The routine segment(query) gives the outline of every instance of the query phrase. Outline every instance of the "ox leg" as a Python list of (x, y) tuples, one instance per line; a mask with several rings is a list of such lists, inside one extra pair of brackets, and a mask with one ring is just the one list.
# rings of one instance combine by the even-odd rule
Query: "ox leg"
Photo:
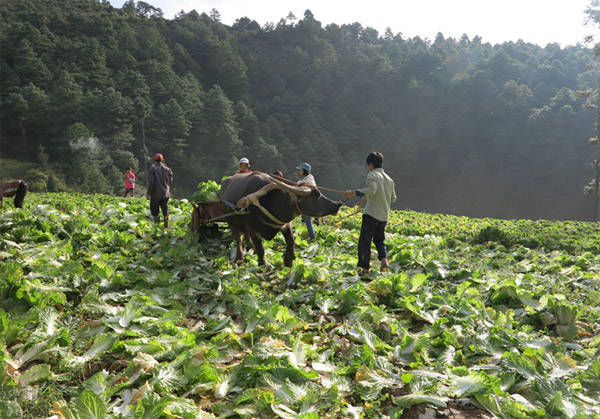
[(243, 249), (242, 245), (241, 232), (237, 229), (231, 228), (232, 233), (235, 239), (236, 245), (236, 262), (239, 263), (243, 261), (245, 255)]
[(254, 245), (254, 250), (257, 255), (258, 259), (258, 264), (262, 266), (263, 265), (265, 265), (265, 261), (264, 256), (265, 252), (263, 243), (261, 237), (252, 235), (251, 238)]
[(286, 250), (284, 256), (284, 266), (291, 267), (294, 259), (295, 259), (295, 255), (294, 250), (295, 241), (292, 228), (291, 223), (287, 223), (282, 227), (281, 231), (284, 237), (286, 244)]
[(246, 251), (250, 251), (252, 248), (252, 242), (249, 233), (245, 233), (244, 235)]

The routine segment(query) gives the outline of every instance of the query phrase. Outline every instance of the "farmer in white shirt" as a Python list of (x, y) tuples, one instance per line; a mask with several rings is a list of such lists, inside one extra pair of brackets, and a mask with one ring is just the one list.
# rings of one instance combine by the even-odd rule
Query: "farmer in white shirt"
[(358, 246), (358, 261), (357, 266), (361, 275), (368, 273), (370, 268), (371, 242), (375, 244), (379, 258), (381, 262), (380, 271), (388, 270), (390, 266), (387, 257), (387, 249), (385, 243), (385, 229), (388, 220), (391, 204), (396, 201), (396, 197), (394, 181), (383, 170), (383, 154), (379, 152), (372, 152), (365, 158), (369, 172), (366, 178), (366, 187), (354, 190), (346, 190), (344, 194), (346, 198), (358, 196), (364, 196), (368, 199), (363, 214)]

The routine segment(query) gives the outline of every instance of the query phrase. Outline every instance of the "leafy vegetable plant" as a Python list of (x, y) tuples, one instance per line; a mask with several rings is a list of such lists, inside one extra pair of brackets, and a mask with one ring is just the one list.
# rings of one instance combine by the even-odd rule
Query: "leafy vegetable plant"
[[(514, 418), (600, 418), (600, 227), (592, 223), (475, 219), (401, 211), (391, 213), (387, 238), (391, 271), (358, 277), (354, 271), (360, 218), (349, 210), (317, 227), (317, 241), (306, 242), (304, 224), (295, 221), (297, 258), (291, 268), (282, 267), (283, 237), (264, 243), (272, 266), (258, 267), (252, 257), (240, 266), (231, 259), (233, 243), (227, 230), (209, 238), (188, 231), (191, 203), (171, 200), (172, 225), (166, 232), (152, 223), (145, 200), (71, 194), (30, 194), (25, 209), (15, 210), (5, 203), (0, 218), (0, 417), (73, 418), (371, 418), (429, 415), (434, 411), (447, 416)], [(212, 200), (217, 184), (201, 184), (195, 201)]]

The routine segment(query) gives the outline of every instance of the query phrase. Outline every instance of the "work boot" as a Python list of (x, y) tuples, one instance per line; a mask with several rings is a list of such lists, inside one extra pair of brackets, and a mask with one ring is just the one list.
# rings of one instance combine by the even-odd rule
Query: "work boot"
[(361, 277), (366, 276), (371, 271), (367, 268), (357, 267), (357, 275)]
[(155, 216), (154, 215), (153, 220), (155, 224), (159, 224), (160, 222), (160, 216)]
[(388, 258), (383, 258), (381, 261), (380, 272), (385, 272), (389, 270), (390, 269), (390, 265), (388, 260), (386, 259)]
[(164, 228), (168, 228), (169, 224), (169, 218), (170, 217), (166, 216), (164, 218)]

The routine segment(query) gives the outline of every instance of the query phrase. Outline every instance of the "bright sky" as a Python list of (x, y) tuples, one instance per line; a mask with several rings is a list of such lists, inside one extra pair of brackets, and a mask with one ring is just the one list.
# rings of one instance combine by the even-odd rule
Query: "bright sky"
[[(597, 34), (598, 29), (584, 25), (585, 11), (591, 0), (143, 0), (147, 3), (162, 10), (166, 19), (171, 19), (181, 11), (188, 12), (192, 10), (208, 14), (213, 8), (219, 11), (223, 24), (232, 25), (238, 18), (247, 17), (258, 22), (261, 26), (269, 22), (276, 23), (291, 12), (300, 20), (306, 9), (310, 10), (323, 27), (330, 23), (341, 25), (357, 22), (363, 26), (376, 28), (382, 36), (388, 26), (394, 34), (401, 33), (405, 39), (417, 36), (434, 40), (439, 31), (446, 37), (460, 38), (464, 33), (471, 39), (479, 35), (484, 42), (495, 44), (520, 39), (543, 46), (556, 42), (562, 46), (583, 44), (585, 35)], [(125, 0), (108, 0), (116, 7), (121, 7)]]

